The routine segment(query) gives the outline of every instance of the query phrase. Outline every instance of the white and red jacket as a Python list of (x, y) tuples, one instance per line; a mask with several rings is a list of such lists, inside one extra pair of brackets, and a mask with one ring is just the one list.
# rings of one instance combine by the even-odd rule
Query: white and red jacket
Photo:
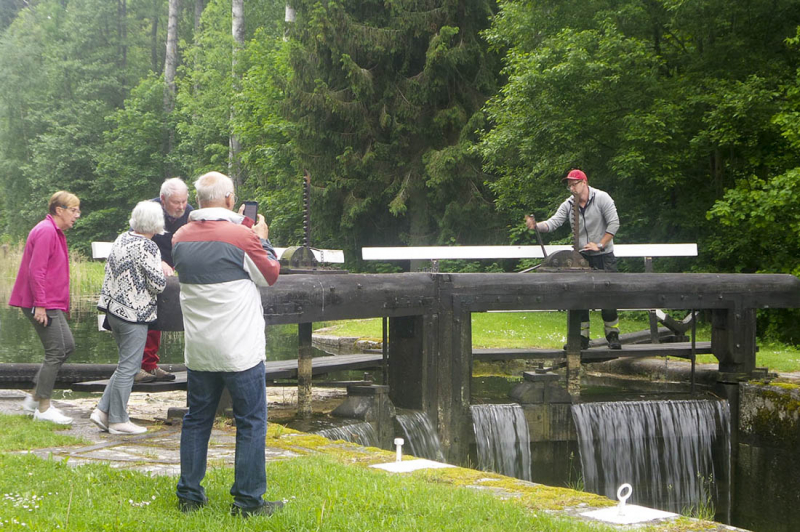
[(278, 278), (280, 267), (270, 243), (261, 239), (251, 230), (252, 220), (224, 208), (207, 208), (192, 211), (187, 224), (179, 229), (173, 237), (172, 253), (181, 288), (180, 298), (185, 334), (185, 365), (194, 371), (235, 372), (247, 370), (265, 360), (265, 323), (259, 287), (273, 285)]

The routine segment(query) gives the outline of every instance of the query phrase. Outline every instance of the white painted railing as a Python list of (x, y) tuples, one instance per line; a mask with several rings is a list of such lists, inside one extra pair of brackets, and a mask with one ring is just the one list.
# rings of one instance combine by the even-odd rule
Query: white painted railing
[[(542, 246), (420, 246), (398, 247), (362, 247), (362, 260), (429, 260), (504, 259), (544, 258)], [(614, 244), (614, 253), (616, 257), (689, 257), (698, 255), (697, 244), (693, 243), (682, 243), (678, 244)], [(573, 246), (565, 245), (550, 245), (544, 247), (548, 255), (563, 250), (571, 250)]]
[[(321, 263), (344, 263), (344, 254), (342, 250), (335, 250), (311, 248), (316, 260)], [(102, 260), (107, 259), (113, 244), (112, 242), (91, 242), (92, 254), (92, 258)], [(274, 248), (278, 259), (280, 258), (287, 248), (279, 248)]]

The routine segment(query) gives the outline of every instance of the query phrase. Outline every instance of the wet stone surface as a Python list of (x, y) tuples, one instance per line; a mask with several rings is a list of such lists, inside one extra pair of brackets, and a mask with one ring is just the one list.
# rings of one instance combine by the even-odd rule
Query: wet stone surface
[[(33, 450), (32, 453), (43, 458), (52, 457), (64, 459), (69, 465), (76, 466), (99, 461), (109, 463), (112, 467), (135, 470), (160, 475), (178, 475), (180, 471), (180, 424), (177, 420), (168, 425), (165, 419), (168, 408), (185, 406), (185, 392), (173, 392), (161, 394), (132, 394), (129, 404), (129, 414), (132, 421), (148, 428), (148, 433), (132, 436), (113, 435), (101, 431), (90, 421), (89, 417), (100, 396), (65, 400), (54, 400), (53, 404), (73, 419), (72, 427), (59, 433), (84, 439), (88, 444), (80, 447), (57, 447)], [(235, 433), (214, 427), (212, 432), (208, 455), (208, 462), (233, 466), (235, 451)], [(0, 390), (0, 414), (23, 415), (21, 408), (24, 392), (16, 390)], [(265, 454), (268, 461), (279, 460), (297, 455), (283, 449), (267, 447)]]

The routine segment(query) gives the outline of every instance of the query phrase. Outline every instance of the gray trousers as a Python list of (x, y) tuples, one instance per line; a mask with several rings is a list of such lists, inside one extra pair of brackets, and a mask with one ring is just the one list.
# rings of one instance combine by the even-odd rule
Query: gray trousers
[(118, 346), (119, 356), (118, 366), (111, 378), (98, 405), (98, 409), (108, 414), (108, 423), (124, 423), (129, 421), (127, 406), (135, 376), (140, 369), (149, 326), (144, 323), (133, 323), (122, 320), (109, 313), (107, 316), (113, 335)]
[(75, 346), (73, 337), (68, 325), (64, 311), (55, 309), (47, 309), (46, 314), (50, 322), (49, 326), (44, 326), (35, 320), (30, 308), (22, 308), (23, 313), (31, 322), (44, 348), (44, 362), (34, 378), (34, 395), (41, 399), (50, 399), (56, 381), (57, 375), (62, 365), (74, 350)]

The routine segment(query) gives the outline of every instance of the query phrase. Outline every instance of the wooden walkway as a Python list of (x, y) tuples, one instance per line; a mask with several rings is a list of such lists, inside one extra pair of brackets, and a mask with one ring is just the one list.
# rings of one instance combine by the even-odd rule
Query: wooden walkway
[[(353, 355), (341, 355), (316, 357), (312, 359), (312, 376), (320, 375), (338, 371), (377, 368), (382, 366), (382, 355), (367, 354), (369, 355), (351, 354)], [(297, 359), (273, 361), (265, 362), (267, 383), (279, 379), (297, 379)], [(161, 392), (187, 389), (187, 372), (175, 372), (176, 380), (170, 381), (134, 384), (132, 391), (137, 392)], [(108, 383), (108, 379), (76, 383), (70, 388), (75, 391), (88, 392), (102, 392)]]
[[(624, 344), (621, 350), (612, 350), (605, 347), (592, 348), (581, 351), (581, 360), (587, 362), (598, 360), (607, 360), (611, 358), (635, 358), (661, 356), (671, 356), (685, 358), (691, 358), (691, 342), (676, 342), (674, 343), (650, 344)], [(565, 357), (565, 351), (561, 349), (473, 349), (472, 355), (474, 360), (489, 361), (494, 361), (520, 359), (561, 359)], [(696, 342), (695, 349), (695, 354), (711, 354), (711, 342)]]

